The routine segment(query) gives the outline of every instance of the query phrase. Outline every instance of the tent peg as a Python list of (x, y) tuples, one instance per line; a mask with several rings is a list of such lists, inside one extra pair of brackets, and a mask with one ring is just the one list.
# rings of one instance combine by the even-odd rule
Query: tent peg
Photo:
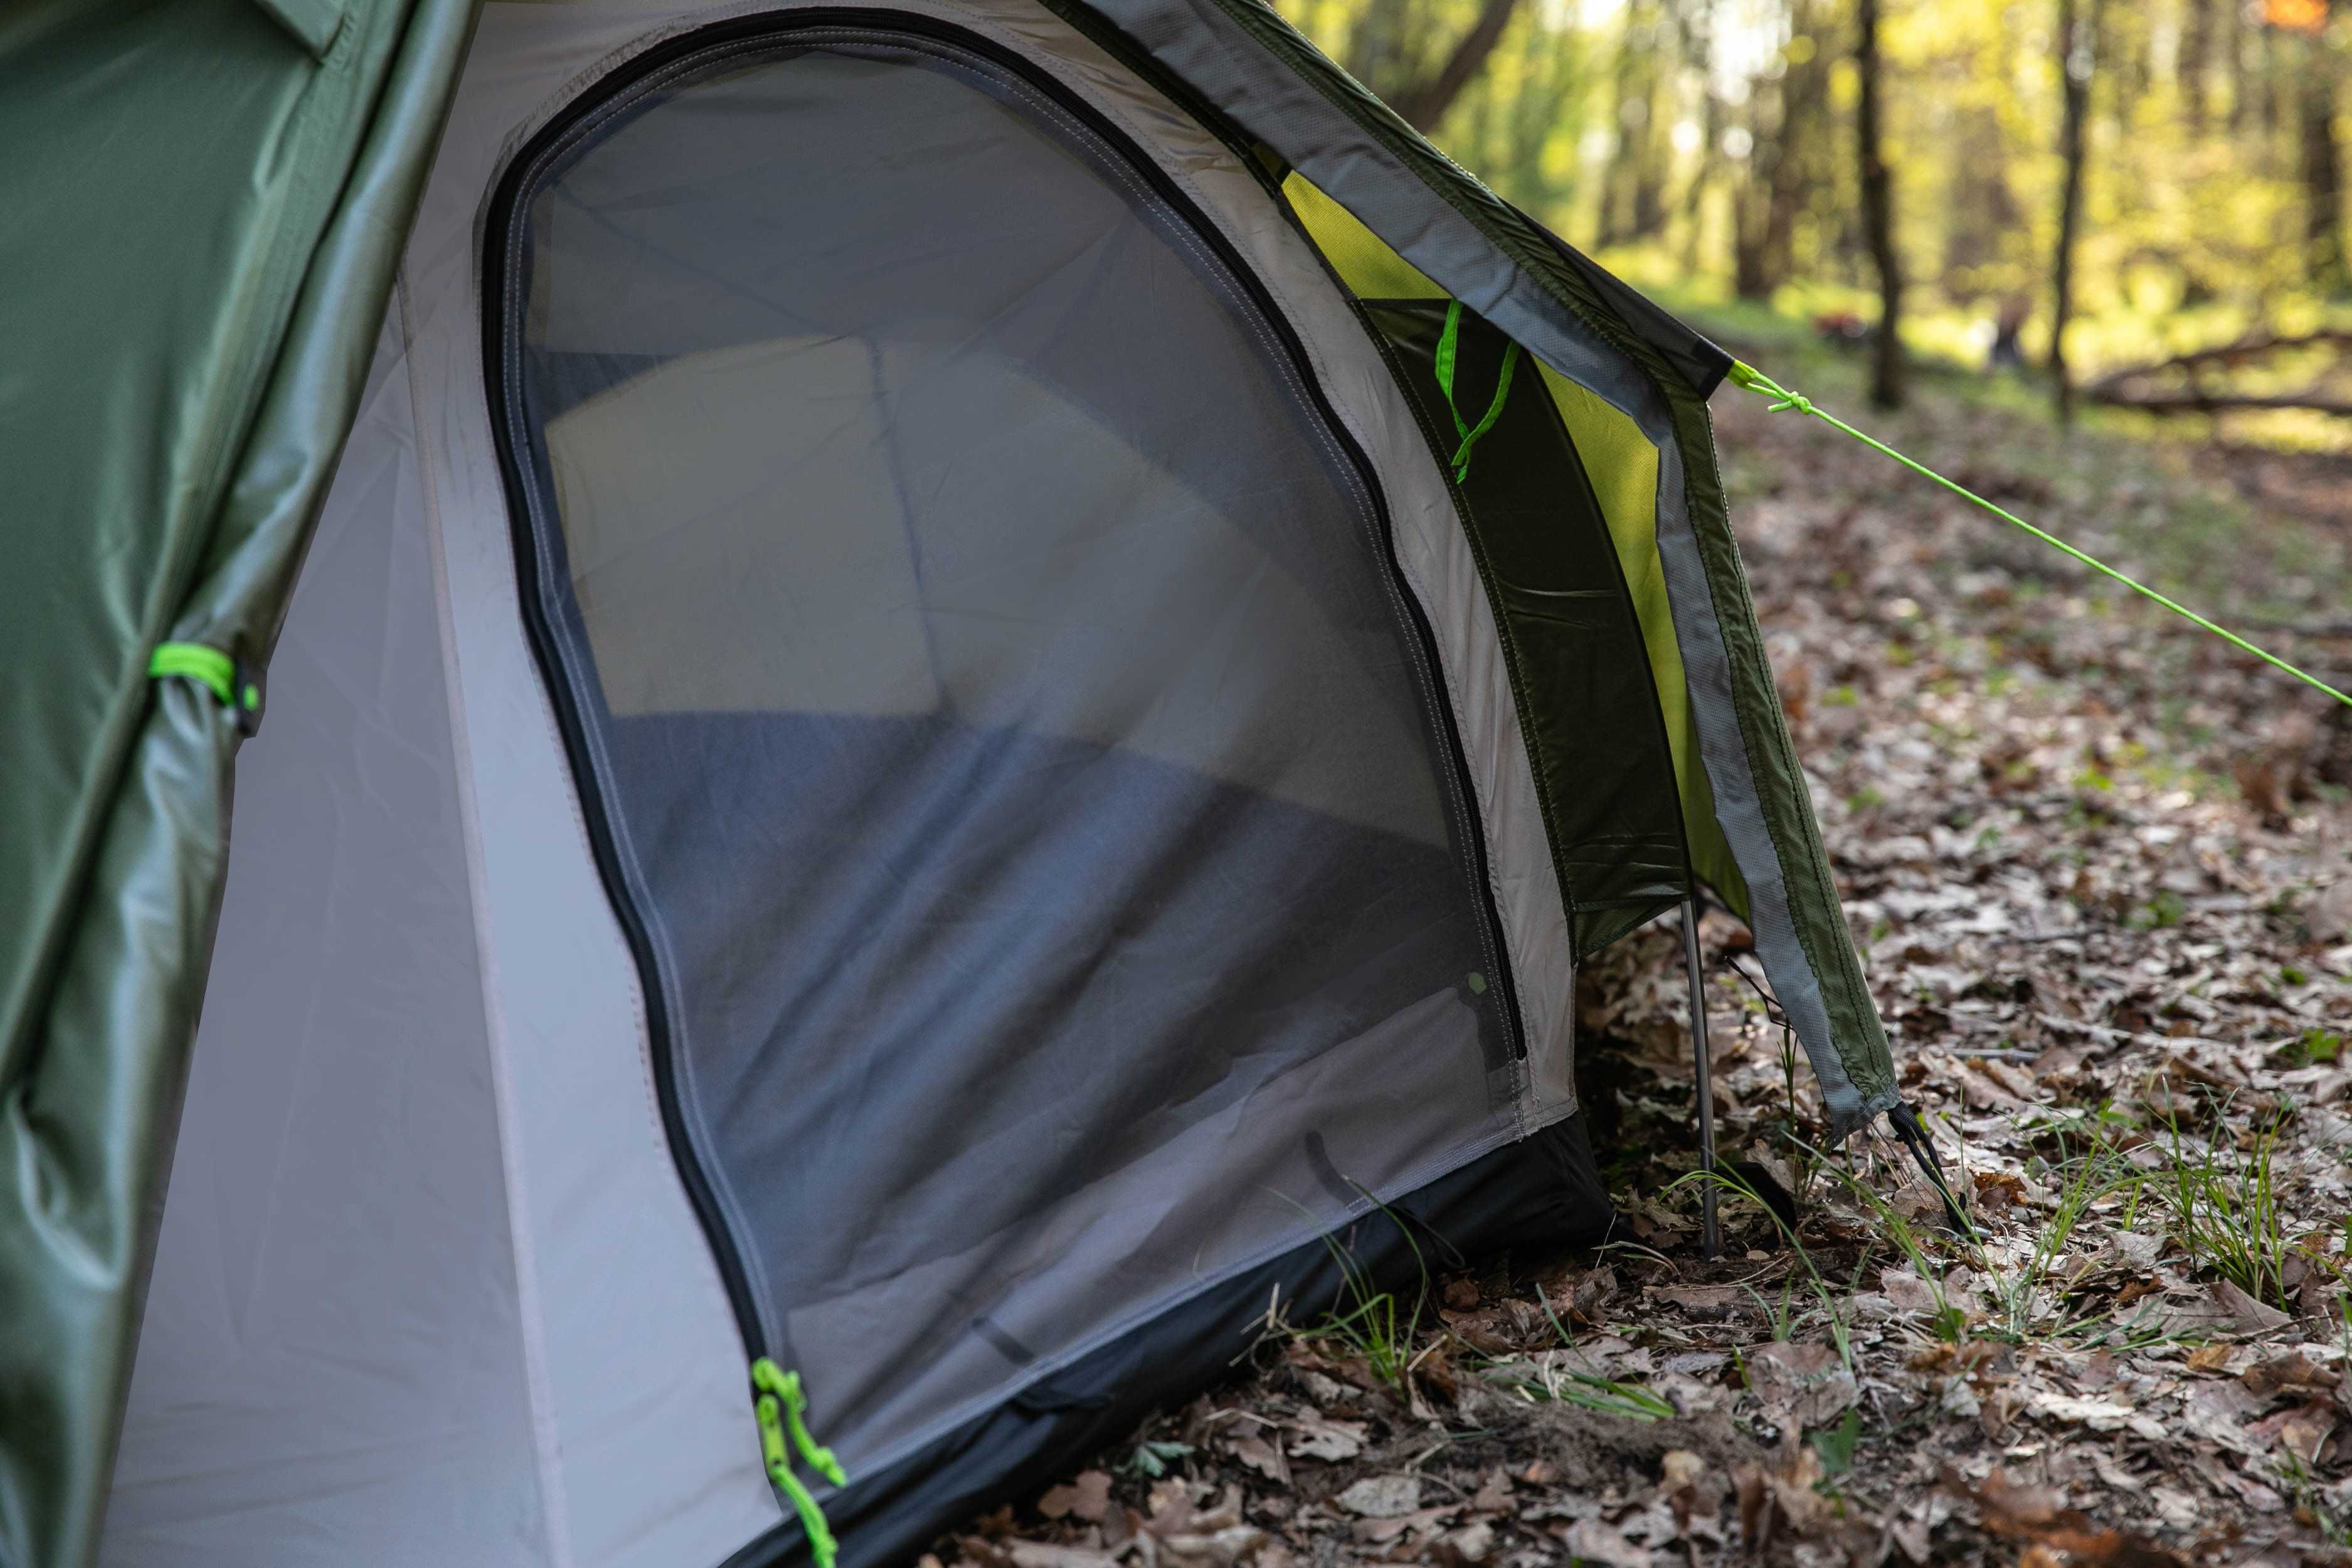
[(1721, 1255), (1717, 1192), (1713, 1178), (1717, 1167), (1711, 1080), (1711, 1057), (1708, 1041), (1696, 900), (1686, 897), (1682, 905), (1682, 920), (1689, 988), (1690, 1031), (1695, 1058), (1696, 1087), (1696, 1110), (1702, 1170), (1708, 1179), (1702, 1183), (1702, 1237), (1704, 1257), (1712, 1262)]

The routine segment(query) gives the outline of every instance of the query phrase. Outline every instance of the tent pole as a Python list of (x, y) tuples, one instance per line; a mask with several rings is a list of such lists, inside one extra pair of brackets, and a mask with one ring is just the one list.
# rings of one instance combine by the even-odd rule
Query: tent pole
[[(1702, 1170), (1711, 1178), (1717, 1167), (1711, 1082), (1711, 1058), (1708, 1042), (1696, 900), (1686, 897), (1681, 908), (1689, 991), (1689, 1013), (1696, 1079), (1696, 1107)], [(1717, 1188), (1712, 1179), (1702, 1184), (1703, 1237), (1704, 1256), (1711, 1262), (1721, 1255)]]

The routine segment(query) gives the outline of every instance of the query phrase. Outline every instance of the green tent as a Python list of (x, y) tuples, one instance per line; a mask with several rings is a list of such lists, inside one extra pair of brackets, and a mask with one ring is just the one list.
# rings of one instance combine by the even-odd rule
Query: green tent
[(361, 0), (36, 0), (0, 22), (0, 442), (10, 473), (0, 936), (0, 1563), (730, 1564), (894, 1558), (1220, 1373), (1270, 1296), (1328, 1299), (1332, 1237), (1377, 1275), (1425, 1249), (1594, 1237), (1611, 1220), (1575, 1104), (1574, 965), (1705, 887), (1748, 921), (1841, 1138), (1897, 1104), (1885, 1044), (1843, 922), (1726, 518), (1706, 404), (1731, 361), (1450, 163), (1255, 0), (898, 0), (888, 6)]

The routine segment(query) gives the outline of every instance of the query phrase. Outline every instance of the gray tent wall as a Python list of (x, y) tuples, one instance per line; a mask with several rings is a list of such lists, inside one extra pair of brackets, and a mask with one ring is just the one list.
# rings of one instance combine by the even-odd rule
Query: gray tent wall
[[(581, 5), (488, 5), (413, 233), (367, 395), (275, 662), (270, 724), (246, 753), (228, 890), (104, 1541), (108, 1563), (674, 1564), (788, 1561), (803, 1545), (761, 1471), (744, 1386), (747, 1339), (790, 1347), (853, 1483), (829, 1500), (851, 1562), (882, 1561), (1223, 1365), (1269, 1292), (1328, 1292), (1328, 1230), (1383, 1268), (1424, 1249), (1572, 1237), (1606, 1214), (1573, 1113), (1567, 925), (1490, 614), (1443, 480), (1394, 383), (1315, 255), (1233, 153), (1070, 22), (1027, 0), (913, 0), (890, 8), (971, 34), (1033, 65), (1139, 143), (1263, 283), (1301, 337), (1339, 429), (1369, 458), (1461, 747), (1496, 936), (1527, 1053), (1496, 1068), (1482, 1041), (1502, 997), (1468, 985), (1431, 1000), (1433, 1019), (1337, 1042), (1232, 1113), (1183, 1123), (1160, 1147), (1049, 1198), (1047, 1227), (951, 1277), (949, 1313), (885, 1289), (817, 1306), (730, 1282), (676, 1158), (677, 1086), (665, 1085), (637, 951), (614, 906), (550, 669), (521, 614), (515, 523), (484, 373), (480, 264), (492, 190), (540, 132), (628, 62), (691, 30), (777, 7)], [(1546, 362), (1619, 404), (1661, 443), (1660, 535), (1717, 794), (1777, 982), (1821, 1063), (1832, 1010), (1780, 889), (1785, 846), (1741, 771), (1750, 753), (1728, 693), (1738, 670), (1687, 516), (1685, 445), (1655, 379), (1448, 215), (1348, 169), (1388, 160), (1294, 79), (1244, 79), (1262, 52), (1227, 12), (1113, 18)], [(751, 1233), (909, 1224), (963, 1244), (955, 1205), (895, 1215), (793, 1167), (719, 1202)], [(1842, 1124), (1875, 1107), (1838, 1063), (1873, 1060), (1865, 1042), (1822, 1073)], [(1329, 801), (1337, 785), (1297, 777), (1289, 798)], [(1382, 822), (1422, 809), (1401, 801), (1360, 808)], [(688, 1126), (689, 1153), (724, 1141)]]

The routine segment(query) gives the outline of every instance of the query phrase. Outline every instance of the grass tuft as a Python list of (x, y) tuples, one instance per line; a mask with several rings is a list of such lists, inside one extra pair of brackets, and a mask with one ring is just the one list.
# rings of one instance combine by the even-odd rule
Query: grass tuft
[(2259, 1301), (2279, 1308), (2289, 1306), (2285, 1268), (2294, 1251), (2283, 1227), (2275, 1164), (2282, 1116), (2274, 1113), (2255, 1129), (2249, 1147), (2242, 1151), (2227, 1134), (2226, 1112), (2221, 1121), (2224, 1136), (2208, 1141), (2183, 1135), (2177, 1112), (2168, 1110), (2163, 1124), (2166, 1135), (2163, 1164), (2145, 1179), (2147, 1192), (2165, 1210), (2172, 1237), (2190, 1257)]

